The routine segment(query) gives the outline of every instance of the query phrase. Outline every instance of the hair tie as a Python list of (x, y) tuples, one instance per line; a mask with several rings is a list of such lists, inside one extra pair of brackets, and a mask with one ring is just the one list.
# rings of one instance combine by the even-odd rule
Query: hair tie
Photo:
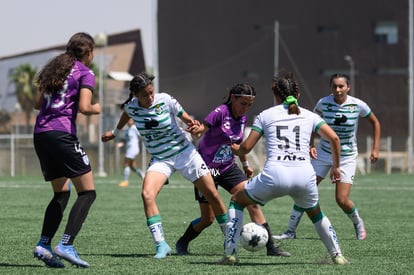
[(287, 105), (293, 104), (298, 105), (298, 101), (297, 100), (294, 96), (291, 95), (287, 97), (286, 98), (283, 103)]

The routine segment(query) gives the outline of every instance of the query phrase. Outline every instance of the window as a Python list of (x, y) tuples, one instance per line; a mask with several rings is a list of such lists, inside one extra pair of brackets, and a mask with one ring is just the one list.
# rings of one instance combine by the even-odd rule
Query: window
[(398, 42), (398, 30), (397, 23), (395, 22), (387, 21), (383, 21), (381, 22), (377, 22), (375, 28), (375, 42), (390, 44), (390, 45), (399, 43)]

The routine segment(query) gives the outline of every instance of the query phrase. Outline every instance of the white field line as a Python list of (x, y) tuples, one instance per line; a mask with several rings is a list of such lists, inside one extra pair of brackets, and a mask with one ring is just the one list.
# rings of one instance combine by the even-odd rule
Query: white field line
[[(374, 182), (372, 184), (363, 186), (355, 182), (354, 190), (376, 190), (399, 191), (414, 191), (414, 184), (411, 186), (405, 185), (391, 184), (388, 186), (376, 186)], [(31, 184), (27, 182), (22, 183), (22, 181), (0, 181), (0, 188), (15, 188), (32, 189), (43, 188), (50, 189), (50, 184), (47, 182), (43, 182), (37, 180), (36, 183)], [(193, 188), (193, 184), (185, 180), (172, 180), (168, 185), (163, 187), (166, 189), (172, 188), (173, 189), (182, 189)], [(99, 189), (99, 185), (112, 185), (116, 186), (119, 182), (114, 180), (108, 180), (97, 179), (95, 182), (95, 186), (98, 191)], [(327, 183), (322, 182), (318, 189), (327, 190), (334, 190), (334, 185)], [(141, 189), (142, 182), (132, 182), (128, 188), (137, 188)]]

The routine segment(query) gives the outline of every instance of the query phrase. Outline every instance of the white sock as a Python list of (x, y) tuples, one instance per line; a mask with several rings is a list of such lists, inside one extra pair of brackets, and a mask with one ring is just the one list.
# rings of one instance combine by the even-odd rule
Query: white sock
[(342, 256), (342, 254), (337, 237), (336, 233), (328, 217), (324, 216), (323, 215), (322, 219), (314, 223), (315, 228), (319, 236), (326, 247), (331, 257), (335, 257), (337, 255)]
[(147, 225), (154, 241), (157, 244), (165, 240), (162, 226), (161, 218), (162, 217), (158, 214), (151, 217), (147, 218)]
[(225, 251), (225, 254), (228, 255), (237, 254), (237, 246), (239, 241), (240, 235), (243, 225), (243, 210), (244, 208), (237, 204), (232, 201), (231, 200), (230, 204), (227, 215), (228, 215), (228, 222), (226, 225)]
[(346, 213), (347, 215), (351, 220), (354, 224), (358, 224), (359, 223), (361, 219), (359, 215), (358, 211), (356, 207), (354, 207), (351, 211), (350, 213)]
[(292, 210), (289, 220), (288, 225), (288, 231), (291, 232), (296, 232), (297, 227), (303, 215), (304, 211), (299, 210), (297, 207), (294, 207)]
[(130, 172), (130, 168), (129, 166), (125, 166), (124, 169), (123, 174), (124, 176), (124, 180), (127, 181), (129, 180)]

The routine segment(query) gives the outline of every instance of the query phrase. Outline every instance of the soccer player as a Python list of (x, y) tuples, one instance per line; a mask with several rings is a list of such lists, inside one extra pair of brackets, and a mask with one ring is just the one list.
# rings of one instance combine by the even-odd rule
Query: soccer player
[(348, 263), (342, 254), (335, 231), (328, 217), (324, 215), (319, 205), (319, 197), (315, 172), (310, 162), (309, 149), (309, 144), (312, 132), (317, 132), (329, 142), (332, 153), (332, 161), (331, 178), (333, 182), (340, 182), (339, 156), (340, 152), (339, 138), (335, 133), (318, 115), (298, 106), (299, 89), (298, 84), (288, 73), (287, 75), (274, 78), (272, 88), (277, 105), (261, 112), (256, 118), (248, 137), (240, 145), (236, 144), (231, 145), (235, 154), (240, 155), (248, 154), (263, 135), (266, 142), (266, 160), (263, 170), (246, 184), (243, 189), (232, 196), (228, 211), (228, 220), (225, 244), (225, 256), (218, 263), (232, 266), (238, 262), (237, 253), (237, 248), (243, 223), (243, 209), (249, 205), (254, 204), (263, 205), (273, 199), (288, 195), (294, 200), (295, 204), (304, 209), (312, 221), (319, 236), (326, 247), (334, 263), (342, 265)]
[[(330, 127), (331, 126), (340, 138), (341, 150), (340, 163), (341, 161), (341, 181), (335, 184), (336, 188), (335, 196), (338, 205), (353, 223), (357, 239), (362, 240), (366, 239), (366, 231), (363, 219), (360, 216), (357, 208), (353, 201), (349, 197), (354, 180), (357, 163), (358, 150), (356, 137), (359, 117), (363, 117), (367, 119), (373, 127), (373, 134), (374, 138), (373, 147), (371, 153), (370, 160), (373, 164), (378, 160), (380, 136), (380, 123), (375, 115), (367, 104), (363, 101), (349, 95), (350, 87), (349, 77), (344, 74), (333, 74), (330, 79), (330, 87), (332, 94), (320, 99), (313, 110), (322, 117)], [(328, 140), (321, 136), (319, 147), (315, 150), (312, 138), (311, 143), (313, 154), (316, 158), (312, 160), (312, 164), (316, 172), (318, 185), (325, 178), (332, 166), (331, 153)], [(288, 224), (287, 231), (279, 235), (272, 236), (276, 239), (292, 239), (296, 238), (296, 229), (300, 221), (303, 214), (303, 209), (294, 204)]]
[[(34, 145), (45, 181), (50, 181), (54, 195), (45, 211), (41, 236), (34, 250), (34, 255), (50, 267), (64, 267), (64, 265), (55, 254), (77, 266), (86, 268), (90, 265), (80, 258), (74, 247), (73, 243), (81, 228), (96, 197), (94, 182), (89, 160), (76, 135), (76, 120), (78, 112), (87, 115), (99, 114), (101, 109), (100, 103), (92, 103), (92, 96), (95, 84), (95, 75), (88, 67), (93, 60), (94, 40), (88, 33), (77, 33), (72, 36), (67, 44), (65, 52), (52, 59), (41, 71), (38, 78), (39, 90), (35, 100), (35, 109), (39, 109), (34, 129)], [(70, 180), (76, 189), (78, 196), (72, 207), (63, 235), (59, 243), (52, 253), (51, 242), (58, 229), (70, 196)]]
[(129, 177), (132, 169), (141, 179), (145, 178), (143, 172), (138, 167), (137, 169), (135, 159), (139, 154), (140, 150), (139, 145), (139, 133), (136, 127), (133, 119), (129, 119), (127, 123), (128, 127), (125, 134), (125, 142), (118, 143), (117, 146), (121, 146), (125, 145), (124, 170), (123, 171), (124, 180), (119, 183), (118, 186), (123, 187), (127, 187), (129, 184)]
[[(217, 107), (207, 115), (203, 123), (199, 125), (194, 125), (190, 130), (193, 135), (198, 136), (204, 135), (199, 144), (198, 150), (208, 166), (212, 174), (217, 188), (219, 184), (230, 193), (234, 194), (242, 188), (253, 174), (253, 170), (250, 166), (245, 155), (239, 156), (244, 171), (241, 170), (235, 162), (235, 157), (231, 150), (232, 143), (241, 144), (247, 119), (246, 114), (254, 102), (256, 94), (254, 87), (248, 84), (238, 84), (230, 89), (228, 98), (225, 103)], [(214, 214), (208, 202), (201, 192), (195, 188), (195, 197), (199, 204), (201, 217), (194, 219), (189, 225), (183, 236), (176, 242), (176, 250), (178, 255), (184, 255), (189, 254), (188, 249), (189, 243), (199, 235), (202, 231), (213, 223), (214, 219)], [(260, 208), (255, 203), (247, 207), (251, 218), (255, 222), (264, 226), (268, 232), (268, 235), (272, 237), (270, 228)], [(275, 246), (271, 237), (270, 237), (266, 246), (268, 256), (290, 256), (290, 254)]]
[(183, 177), (193, 183), (205, 196), (212, 206), (215, 217), (224, 233), (227, 218), (226, 209), (215, 187), (213, 179), (207, 166), (195, 147), (186, 136), (184, 131), (178, 127), (176, 118), (180, 119), (187, 125), (191, 126), (200, 123), (193, 120), (176, 99), (166, 93), (159, 93), (155, 94), (152, 82), (154, 78), (146, 73), (140, 73), (133, 78), (130, 83), (130, 96), (121, 106), (123, 112), (115, 129), (102, 134), (102, 141), (105, 142), (114, 139), (119, 130), (123, 128), (129, 119), (133, 118), (147, 149), (152, 156), (144, 178), (141, 195), (142, 197), (149, 230), (156, 245), (156, 253), (154, 258), (161, 259), (171, 254), (172, 250), (165, 240), (160, 214), (156, 202), (157, 196), (168, 179), (177, 169)]

